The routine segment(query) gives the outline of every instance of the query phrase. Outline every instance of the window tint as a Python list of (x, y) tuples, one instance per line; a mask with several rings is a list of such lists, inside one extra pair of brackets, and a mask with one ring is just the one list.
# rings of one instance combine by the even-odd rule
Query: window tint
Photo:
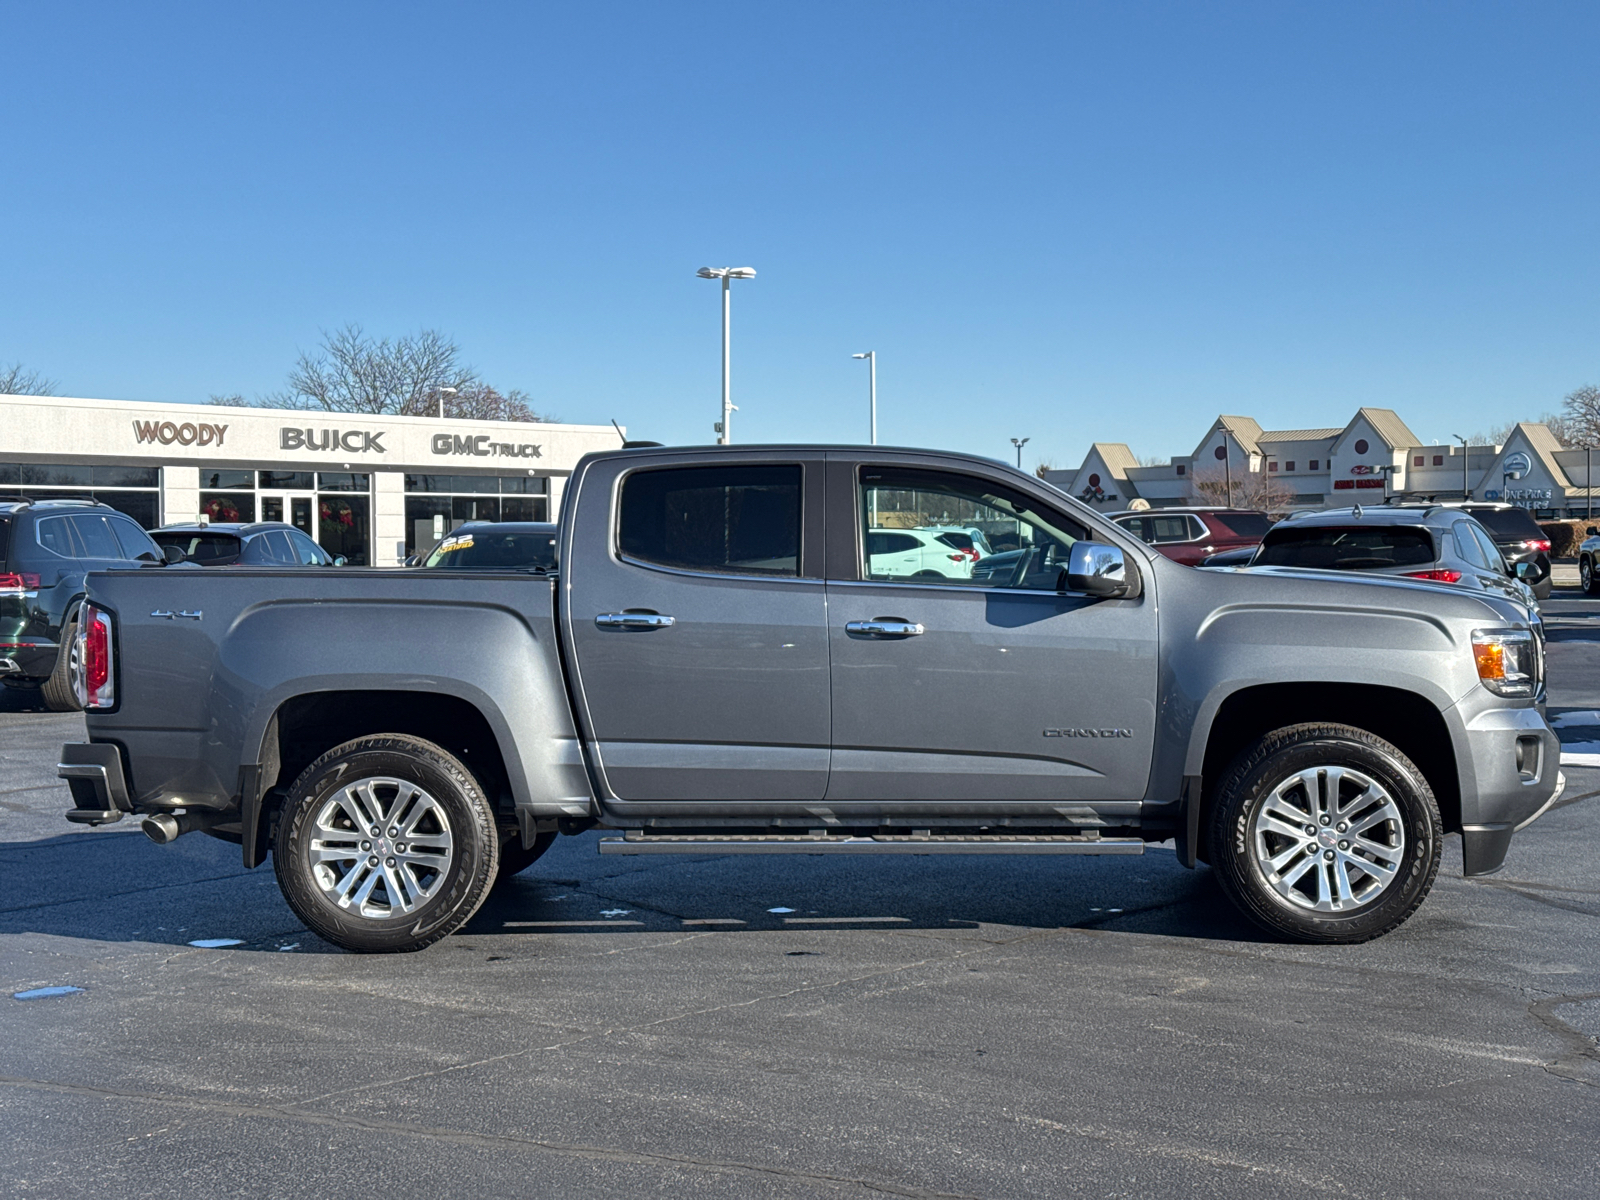
[(231, 535), (218, 533), (199, 534), (178, 532), (158, 533), (152, 535), (160, 546), (176, 546), (185, 552), (190, 560), (200, 565), (220, 565), (234, 562), (239, 556), (241, 548), (239, 539)]
[(620, 552), (629, 558), (675, 568), (723, 573), (792, 576), (799, 575), (801, 469), (798, 465), (757, 466), (751, 465), (640, 470), (627, 476), (622, 486), (618, 535)]
[(131, 520), (119, 516), (107, 518), (122, 550), (122, 557), (129, 559), (136, 559), (147, 555), (160, 562), (162, 556), (159, 548), (146, 532)]
[(1157, 544), (1189, 541), (1194, 535), (1187, 516), (1179, 514), (1166, 516), (1156, 516), (1147, 518), (1153, 535), (1152, 541)]
[(121, 559), (123, 554), (104, 517), (98, 514), (73, 516), (70, 520), (86, 557), (98, 559)]
[(1210, 518), (1238, 537), (1257, 538), (1263, 537), (1273, 525), (1272, 520), (1264, 514), (1256, 512), (1222, 510), (1209, 513)]
[(43, 548), (61, 556), (71, 558), (80, 557), (81, 553), (68, 518), (64, 516), (41, 518), (36, 525), (36, 539)]
[(295, 555), (295, 559), (299, 564), (318, 566), (327, 564), (332, 560), (317, 544), (304, 534), (294, 531), (287, 534)]
[(1495, 540), (1538, 540), (1544, 537), (1534, 517), (1524, 509), (1467, 509), (1472, 517), (1489, 531)]
[(1492, 539), (1485, 530), (1474, 524), (1468, 524), (1473, 536), (1479, 543), (1489, 566), (1492, 570), (1503, 573), (1507, 570), (1505, 561)]
[(1138, 517), (1126, 517), (1118, 519), (1114, 522), (1135, 536), (1148, 543), (1152, 541), (1153, 535), (1147, 519)]
[[(927, 585), (1024, 588), (1056, 591), (1072, 543), (1087, 536), (1082, 527), (1020, 492), (972, 476), (910, 469), (865, 467), (859, 476), (863, 558), (861, 578), (886, 582), (908, 580)], [(977, 530), (971, 549), (952, 546), (940, 538), (950, 524)]]
[(1343, 570), (1368, 570), (1399, 566), (1425, 565), (1435, 560), (1433, 539), (1425, 528), (1404, 526), (1378, 526), (1344, 527), (1314, 526), (1310, 527), (1279, 527), (1268, 532), (1251, 566), (1283, 566)]
[(1487, 568), (1489, 564), (1483, 553), (1482, 549), (1473, 536), (1469, 522), (1459, 520), (1451, 528), (1457, 555), (1467, 562), (1480, 568)]

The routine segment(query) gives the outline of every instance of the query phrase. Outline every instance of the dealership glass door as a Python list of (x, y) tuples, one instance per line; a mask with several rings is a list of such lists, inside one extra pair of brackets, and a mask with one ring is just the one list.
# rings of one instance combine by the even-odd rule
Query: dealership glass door
[(259, 495), (261, 520), (267, 522), (287, 522), (316, 540), (317, 536), (315, 517), (315, 496), (311, 493), (273, 493), (263, 492)]

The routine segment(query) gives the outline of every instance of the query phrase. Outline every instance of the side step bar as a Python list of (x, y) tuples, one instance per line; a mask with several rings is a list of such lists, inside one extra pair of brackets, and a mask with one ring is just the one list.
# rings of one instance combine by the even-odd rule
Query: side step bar
[(604, 837), (598, 842), (601, 855), (686, 854), (1031, 854), (1092, 854), (1141, 855), (1144, 851), (1143, 840), (1076, 835), (1045, 836), (897, 835), (854, 837), (794, 835), (646, 835), (631, 831), (621, 837)]

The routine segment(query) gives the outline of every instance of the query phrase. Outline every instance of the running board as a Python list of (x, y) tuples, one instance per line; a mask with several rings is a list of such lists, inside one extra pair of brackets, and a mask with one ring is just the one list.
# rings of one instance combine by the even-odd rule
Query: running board
[(599, 853), (606, 855), (681, 854), (1033, 854), (1091, 854), (1142, 855), (1145, 843), (1138, 839), (1098, 837), (1094, 835), (1026, 836), (1007, 835), (979, 836), (903, 835), (852, 837), (793, 835), (646, 835), (631, 830), (622, 837), (604, 837), (599, 840)]

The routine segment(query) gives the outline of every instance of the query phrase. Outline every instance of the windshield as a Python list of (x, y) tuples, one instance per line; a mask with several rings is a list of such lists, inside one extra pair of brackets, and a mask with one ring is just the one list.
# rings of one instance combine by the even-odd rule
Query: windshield
[(1209, 513), (1210, 518), (1234, 534), (1241, 537), (1262, 538), (1274, 524), (1271, 518), (1258, 512), (1227, 510), (1217, 510)]
[(1435, 560), (1434, 544), (1427, 528), (1405, 526), (1374, 526), (1346, 527), (1312, 526), (1274, 529), (1268, 533), (1251, 566), (1281, 566), (1341, 570), (1370, 570), (1391, 567), (1425, 565)]
[(1465, 510), (1499, 541), (1543, 539), (1544, 535), (1535, 520), (1525, 509), (1483, 509), (1469, 508)]
[(531, 531), (494, 531), (483, 527), (449, 536), (430, 553), (423, 565), (427, 567), (460, 568), (536, 569), (550, 570), (554, 568), (556, 556), (556, 539), (553, 532)]
[(226, 564), (236, 561), (240, 551), (239, 539), (231, 534), (212, 533), (170, 532), (154, 531), (150, 536), (162, 547), (175, 546), (184, 552), (189, 560), (201, 565)]

